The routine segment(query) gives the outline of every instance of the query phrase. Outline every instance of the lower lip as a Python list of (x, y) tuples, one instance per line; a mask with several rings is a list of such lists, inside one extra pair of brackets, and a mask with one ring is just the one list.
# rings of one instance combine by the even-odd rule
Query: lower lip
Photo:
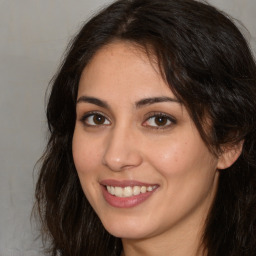
[(142, 203), (146, 200), (154, 193), (156, 189), (152, 191), (144, 193), (139, 194), (139, 195), (128, 197), (117, 197), (110, 194), (107, 190), (105, 186), (102, 186), (102, 189), (104, 198), (111, 206), (119, 208), (129, 208), (134, 207)]

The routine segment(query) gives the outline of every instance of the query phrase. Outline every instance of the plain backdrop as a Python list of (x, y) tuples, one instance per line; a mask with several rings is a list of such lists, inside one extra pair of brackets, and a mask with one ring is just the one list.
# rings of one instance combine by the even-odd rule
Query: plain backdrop
[[(37, 239), (38, 233), (36, 225), (30, 222), (30, 216), (33, 203), (35, 180), (33, 180), (33, 171), (35, 163), (41, 155), (46, 142), (46, 136), (47, 127), (45, 117), (45, 106), (44, 102), (45, 92), (49, 82), (57, 68), (68, 42), (85, 21), (97, 10), (111, 1), (107, 0), (8, 0), (0, 0), (0, 256), (31, 256), (38, 255), (41, 248), (41, 240)], [(244, 30), (246, 37), (250, 42), (254, 53), (256, 49), (256, 0), (210, 0), (209, 2), (225, 11), (242, 22), (249, 30), (250, 34)]]

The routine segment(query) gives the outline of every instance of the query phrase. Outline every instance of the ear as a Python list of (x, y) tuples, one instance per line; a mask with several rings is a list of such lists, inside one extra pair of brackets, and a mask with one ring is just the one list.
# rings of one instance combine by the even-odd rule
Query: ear
[(244, 141), (242, 141), (238, 143), (238, 144), (230, 146), (225, 146), (222, 148), (222, 152), (218, 160), (217, 169), (225, 169), (229, 167), (238, 159), (241, 154), (243, 146)]

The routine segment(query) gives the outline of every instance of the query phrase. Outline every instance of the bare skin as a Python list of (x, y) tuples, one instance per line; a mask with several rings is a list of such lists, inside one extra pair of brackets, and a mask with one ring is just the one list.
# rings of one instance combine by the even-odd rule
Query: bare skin
[[(75, 164), (84, 193), (108, 232), (122, 239), (124, 251), (121, 256), (164, 256), (168, 255), (183, 256), (203, 256), (200, 246), (204, 223), (215, 196), (218, 185), (219, 169), (225, 168), (236, 160), (236, 155), (224, 154), (218, 158), (210, 152), (204, 143), (182, 102), (179, 102), (161, 76), (156, 66), (151, 62), (143, 51), (130, 43), (120, 41), (109, 44), (98, 51), (83, 72), (80, 80), (77, 101), (77, 118), (73, 140), (73, 155)], [(124, 187), (128, 187), (129, 192), (136, 186), (142, 191), (136, 196), (127, 194), (124, 198)], [(148, 192), (143, 191), (144, 184)], [(114, 191), (109, 192), (112, 186)], [(142, 197), (147, 193), (148, 197)]]

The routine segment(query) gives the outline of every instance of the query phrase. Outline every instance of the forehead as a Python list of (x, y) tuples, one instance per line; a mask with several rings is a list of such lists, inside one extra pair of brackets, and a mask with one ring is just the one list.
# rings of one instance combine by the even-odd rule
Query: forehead
[(150, 55), (141, 47), (129, 42), (123, 41), (116, 41), (105, 46), (98, 50), (83, 71), (80, 79), (78, 95), (85, 93), (88, 94), (99, 94), (105, 96), (111, 92), (112, 95), (116, 93), (126, 93), (128, 97), (132, 93), (145, 97), (150, 97), (153, 92), (154, 96), (162, 96), (168, 94), (169, 96), (173, 96), (168, 84), (163, 79), (154, 55)]

